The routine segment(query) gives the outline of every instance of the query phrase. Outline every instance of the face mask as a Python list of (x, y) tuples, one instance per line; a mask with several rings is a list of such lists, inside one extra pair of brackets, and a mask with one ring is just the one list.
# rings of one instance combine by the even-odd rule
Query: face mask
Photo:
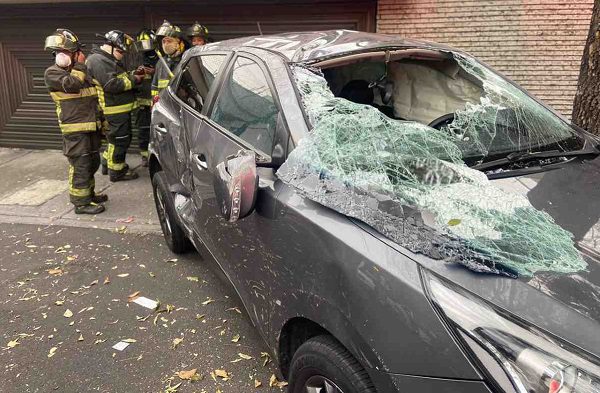
[(57, 65), (62, 68), (66, 68), (70, 66), (72, 62), (72, 60), (70, 56), (65, 53), (61, 52), (56, 54), (55, 61), (56, 65)]
[(172, 55), (178, 50), (179, 46), (178, 42), (176, 41), (172, 41), (174, 42), (165, 42), (162, 44), (163, 50), (168, 56)]

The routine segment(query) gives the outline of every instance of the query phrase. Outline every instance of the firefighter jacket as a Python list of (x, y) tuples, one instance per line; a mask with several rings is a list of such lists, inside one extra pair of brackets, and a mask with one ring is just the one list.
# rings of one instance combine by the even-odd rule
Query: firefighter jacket
[[(155, 73), (152, 82), (152, 90), (151, 92), (152, 96), (156, 96), (163, 90), (167, 87), (171, 79), (171, 75), (180, 62), (181, 60), (181, 55), (174, 58), (164, 58), (165, 61), (159, 60), (156, 65)], [(167, 63), (168, 67), (169, 68), (165, 67), (165, 62)]]
[(47, 68), (44, 75), (44, 79), (50, 95), (56, 105), (59, 126), (63, 134), (69, 134), (83, 132), (95, 132), (98, 128), (97, 120), (98, 116), (97, 107), (98, 107), (97, 92), (87, 68), (84, 64), (78, 63), (69, 71), (56, 65)]
[(135, 106), (135, 79), (132, 74), (127, 71), (122, 63), (118, 61), (111, 55), (99, 48), (94, 48), (91, 54), (86, 61), (90, 73), (97, 88), (99, 103), (104, 115), (112, 115), (131, 112)]

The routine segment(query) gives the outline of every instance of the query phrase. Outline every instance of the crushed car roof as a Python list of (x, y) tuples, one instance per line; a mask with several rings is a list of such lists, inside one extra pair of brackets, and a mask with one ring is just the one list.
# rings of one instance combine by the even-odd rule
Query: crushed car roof
[(215, 50), (232, 50), (247, 47), (263, 48), (278, 53), (291, 62), (307, 62), (352, 52), (366, 51), (383, 47), (400, 47), (421, 48), (456, 51), (448, 46), (426, 41), (407, 39), (394, 35), (377, 34), (346, 30), (329, 30), (326, 31), (301, 32), (245, 37), (208, 44), (205, 48), (193, 48), (192, 51)]

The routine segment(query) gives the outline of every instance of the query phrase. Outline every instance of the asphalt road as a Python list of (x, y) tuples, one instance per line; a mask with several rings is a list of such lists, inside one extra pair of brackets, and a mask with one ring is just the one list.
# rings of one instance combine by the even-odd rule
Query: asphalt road
[[(131, 234), (92, 229), (3, 224), (0, 230), (0, 366), (1, 392), (189, 392), (229, 392), (282, 391), (282, 387), (270, 387), (269, 382), (277, 367), (263, 354), (267, 349), (249, 320), (233, 290), (214, 274), (199, 254), (191, 253), (182, 257), (171, 254), (160, 236), (152, 234)], [(136, 294), (161, 302), (158, 310), (154, 311), (129, 301)], [(193, 382), (181, 378), (175, 373), (197, 369)], [(111, 348), (121, 340), (129, 341), (129, 346), (121, 352)]]

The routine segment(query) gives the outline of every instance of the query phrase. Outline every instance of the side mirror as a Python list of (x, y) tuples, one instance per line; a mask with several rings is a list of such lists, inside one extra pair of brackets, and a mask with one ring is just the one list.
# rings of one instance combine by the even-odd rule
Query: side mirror
[(214, 180), (214, 187), (217, 200), (219, 204), (222, 215), (230, 222), (234, 222), (251, 214), (254, 209), (256, 197), (258, 190), (258, 177), (256, 169), (256, 162), (255, 153), (251, 151), (241, 150), (236, 155), (228, 157), (225, 161), (217, 165)]

